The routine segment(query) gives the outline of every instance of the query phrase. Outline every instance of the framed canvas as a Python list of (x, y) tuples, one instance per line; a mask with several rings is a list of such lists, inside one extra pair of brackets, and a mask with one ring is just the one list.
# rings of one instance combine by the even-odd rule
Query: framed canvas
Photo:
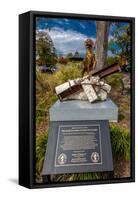
[(135, 182), (135, 19), (130, 17), (108, 16), (64, 13), (59, 13), (30, 11), (19, 15), (19, 184), (26, 187), (31, 188), (84, 185), (93, 184), (114, 183)]

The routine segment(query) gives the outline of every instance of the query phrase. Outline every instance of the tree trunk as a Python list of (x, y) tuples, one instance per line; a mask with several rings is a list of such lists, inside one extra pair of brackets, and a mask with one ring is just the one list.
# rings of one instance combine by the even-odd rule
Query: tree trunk
[(107, 52), (108, 46), (108, 39), (109, 29), (110, 23), (105, 21), (97, 21), (96, 24), (96, 30), (97, 34), (96, 41), (96, 57), (97, 63), (96, 67), (98, 71), (99, 70), (105, 67), (106, 65)]

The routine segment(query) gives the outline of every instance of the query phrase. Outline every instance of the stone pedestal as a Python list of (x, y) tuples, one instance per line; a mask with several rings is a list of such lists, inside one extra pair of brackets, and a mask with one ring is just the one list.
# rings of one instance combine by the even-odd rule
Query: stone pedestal
[(114, 104), (112, 100), (109, 99), (103, 102), (90, 103), (87, 101), (81, 101), (77, 100), (71, 101), (66, 101), (62, 102), (58, 101), (51, 107), (50, 112), (50, 124), (47, 147), (45, 157), (42, 173), (43, 176), (51, 174), (77, 173), (86, 172), (111, 171), (113, 171), (113, 167), (111, 145), (110, 141), (109, 128), (109, 121), (116, 122), (118, 118), (118, 107)]
[(87, 102), (89, 101), (73, 100), (60, 102), (59, 99), (50, 109), (50, 121), (68, 121), (91, 120), (108, 120), (112, 122), (116, 122), (118, 119), (118, 108), (115, 104), (111, 99), (107, 99), (106, 101), (93, 103)]

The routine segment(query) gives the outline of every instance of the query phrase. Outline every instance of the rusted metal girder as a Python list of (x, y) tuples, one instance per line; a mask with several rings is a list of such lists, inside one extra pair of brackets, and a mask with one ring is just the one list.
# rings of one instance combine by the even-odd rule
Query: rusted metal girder
[[(86, 78), (90, 78), (92, 76), (96, 76), (100, 77), (100, 79), (104, 78), (108, 76), (117, 72), (121, 72), (121, 68), (128, 66), (126, 65), (121, 66), (117, 63), (115, 63), (98, 71), (90, 73), (92, 74), (90, 75)], [(80, 84), (77, 84), (70, 87), (64, 91), (59, 94), (58, 95), (58, 96), (61, 101), (70, 95), (74, 94), (82, 90), (83, 90), (81, 83), (80, 81)]]

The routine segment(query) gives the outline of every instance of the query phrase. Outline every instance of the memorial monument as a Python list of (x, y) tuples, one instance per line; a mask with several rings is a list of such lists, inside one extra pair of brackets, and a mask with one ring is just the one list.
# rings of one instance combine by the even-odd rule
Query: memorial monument
[(103, 69), (99, 71), (96, 71), (95, 66), (95, 60), (93, 54), (87, 58), (87, 53), (90, 54), (90, 50), (93, 44), (89, 39), (85, 42), (87, 51), (86, 56), (84, 60), (84, 68), (87, 73), (88, 74), (80, 78), (73, 80), (69, 80), (65, 83), (56, 87), (55, 90), (57, 95), (59, 99), (50, 109), (50, 123), (48, 141), (45, 157), (42, 173), (42, 176), (53, 174), (75, 173), (88, 172), (96, 172), (113, 171), (113, 164), (112, 153), (109, 130), (109, 122), (117, 122), (118, 118), (118, 108), (112, 100), (108, 96), (108, 94), (111, 90), (111, 86), (107, 84), (103, 78), (107, 76), (116, 72), (121, 71), (122, 66), (120, 64), (116, 63)]

